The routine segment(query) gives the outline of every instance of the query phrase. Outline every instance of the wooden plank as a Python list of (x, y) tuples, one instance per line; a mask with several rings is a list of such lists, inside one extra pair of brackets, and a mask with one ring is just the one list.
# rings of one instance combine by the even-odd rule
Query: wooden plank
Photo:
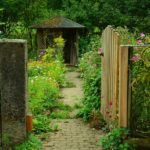
[(127, 94), (128, 80), (128, 47), (120, 47), (119, 56), (119, 91), (120, 89), (119, 94), (119, 127), (127, 127), (127, 96), (128, 98)]
[[(110, 108), (110, 111), (113, 112), (113, 108), (110, 106), (110, 102), (114, 102), (113, 101), (112, 95), (113, 97), (112, 93), (113, 94), (112, 90), (113, 92), (113, 88), (112, 85), (113, 87), (112, 82), (113, 81), (112, 78), (113, 64), (112, 59), (113, 61), (112, 54), (113, 49), (112, 44), (112, 40), (113, 32), (111, 27), (110, 26), (110, 30), (109, 33), (110, 31), (109, 35), (110, 39), (109, 44), (110, 42), (109, 46), (110, 44), (110, 51), (109, 49), (110, 54), (109, 59), (109, 73), (110, 71), (109, 76), (109, 94), (110, 92), (109, 103), (108, 104)], [(113, 118), (113, 113), (111, 115)], [(112, 118), (109, 119), (112, 120)]]
[[(104, 58), (105, 54), (102, 58), (101, 56), (101, 112), (104, 116), (104, 107), (105, 103), (104, 103), (105, 89), (105, 74), (104, 70), (105, 72), (104, 66), (105, 68)], [(104, 40), (105, 32), (103, 32), (102, 35), (102, 48), (104, 52), (105, 49)]]
[(115, 83), (115, 79), (116, 73), (115, 75), (116, 61), (115, 63), (116, 59), (115, 61), (116, 53), (116, 49), (115, 34), (113, 30), (113, 40), (112, 38), (113, 42), (113, 45), (112, 43), (113, 48), (112, 53), (113, 51), (112, 56), (112, 65), (113, 63), (112, 68), (112, 93), (113, 97), (112, 95), (113, 104), (112, 107), (113, 105), (113, 109), (112, 112), (113, 110), (112, 114), (113, 112), (113, 117), (115, 120), (116, 114), (115, 109), (116, 111), (115, 98), (115, 90), (116, 84)]
[(118, 88), (119, 74), (118, 69), (119, 71), (118, 67), (119, 69), (118, 65), (119, 67), (118, 63), (119, 63), (118, 59), (119, 61), (119, 52), (118, 54), (119, 50), (119, 46), (120, 42), (119, 41), (119, 37), (118, 33), (115, 33), (114, 36), (114, 44), (115, 42), (114, 47), (114, 63), (113, 61), (114, 65), (114, 73), (113, 71), (114, 77), (114, 98), (113, 96), (114, 102), (114, 112), (113, 112), (116, 118), (117, 118), (118, 103), (117, 105), (118, 101)]

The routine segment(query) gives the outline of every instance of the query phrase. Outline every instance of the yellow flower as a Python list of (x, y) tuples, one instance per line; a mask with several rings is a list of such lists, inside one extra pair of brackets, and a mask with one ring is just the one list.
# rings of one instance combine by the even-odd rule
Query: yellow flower
[(65, 40), (61, 37), (63, 36), (59, 36), (59, 37), (54, 39), (55, 44), (60, 48), (64, 47)]

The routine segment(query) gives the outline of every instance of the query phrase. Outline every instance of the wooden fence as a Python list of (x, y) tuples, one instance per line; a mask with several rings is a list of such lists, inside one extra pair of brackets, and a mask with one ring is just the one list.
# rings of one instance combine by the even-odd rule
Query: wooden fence
[(127, 109), (127, 98), (128, 92), (127, 94), (128, 80), (128, 47), (120, 47), (120, 38), (118, 33), (110, 26), (108, 26), (104, 31), (102, 35), (102, 47), (103, 51), (102, 62), (102, 81), (101, 79), (102, 84), (101, 101), (101, 111), (105, 119), (108, 123), (114, 121), (114, 120), (118, 121), (119, 126), (122, 127), (127, 127), (127, 114), (128, 116)]

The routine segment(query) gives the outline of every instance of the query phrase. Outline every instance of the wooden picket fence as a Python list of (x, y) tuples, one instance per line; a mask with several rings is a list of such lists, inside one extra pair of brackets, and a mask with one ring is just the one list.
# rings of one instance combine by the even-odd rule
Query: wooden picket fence
[(102, 38), (102, 47), (103, 51), (102, 62), (102, 67), (101, 90), (102, 88), (101, 95), (101, 111), (104, 117), (104, 118), (108, 123), (114, 121), (114, 120), (118, 121), (119, 128), (120, 127), (127, 127), (128, 122), (127, 120), (128, 116), (127, 109), (127, 102), (128, 74), (128, 47), (121, 47), (120, 44), (120, 37), (118, 33), (110, 26), (109, 26), (103, 31)]

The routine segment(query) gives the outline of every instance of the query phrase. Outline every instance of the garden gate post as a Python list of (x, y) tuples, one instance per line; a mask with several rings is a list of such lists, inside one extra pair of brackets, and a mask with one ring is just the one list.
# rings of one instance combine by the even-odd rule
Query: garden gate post
[(26, 88), (27, 78), (27, 70), (26, 72), (27, 66), (27, 42), (24, 40), (11, 40), (4, 39), (0, 40), (0, 107), (0, 121), (1, 139), (1, 147), (0, 149), (7, 150), (17, 144), (21, 142), (25, 139), (26, 135), (26, 102), (27, 96), (26, 98), (27, 92)]
[(127, 111), (128, 107), (128, 60), (129, 50), (127, 46), (120, 46), (119, 55), (119, 127), (127, 127), (128, 119), (128, 109)]

